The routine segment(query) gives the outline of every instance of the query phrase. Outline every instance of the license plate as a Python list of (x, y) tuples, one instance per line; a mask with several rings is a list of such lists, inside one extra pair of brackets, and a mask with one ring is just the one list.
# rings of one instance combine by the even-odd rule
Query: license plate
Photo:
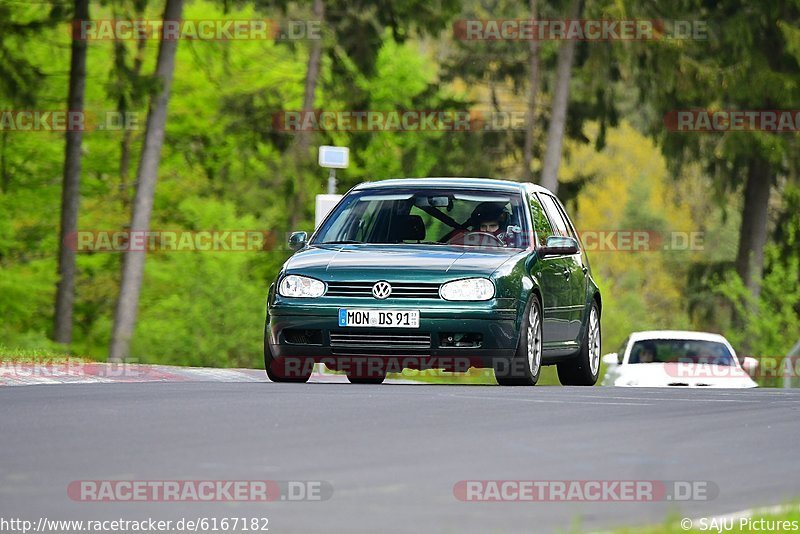
[(419, 328), (419, 310), (400, 310), (378, 309), (339, 309), (338, 321), (339, 327), (369, 327), (386, 328), (390, 327)]

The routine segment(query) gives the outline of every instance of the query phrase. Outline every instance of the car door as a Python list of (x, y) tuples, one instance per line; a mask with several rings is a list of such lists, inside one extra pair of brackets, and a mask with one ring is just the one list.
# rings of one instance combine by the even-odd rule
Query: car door
[[(567, 318), (566, 332), (567, 340), (573, 341), (579, 340), (586, 302), (586, 275), (587, 271), (582, 265), (581, 251), (579, 250), (576, 254), (560, 256), (562, 271), (556, 274), (562, 278), (566, 294), (564, 308), (564, 314)], [(549, 218), (556, 235), (574, 238), (580, 243), (572, 225), (558, 199), (548, 194), (539, 194), (542, 204)]]
[(572, 263), (571, 268), (574, 275), (572, 278), (572, 287), (575, 317), (580, 336), (580, 329), (587, 317), (588, 312), (587, 307), (589, 295), (589, 288), (590, 282), (588, 258), (586, 254), (582, 249), (582, 242), (564, 206), (557, 197), (555, 199), (556, 203), (566, 224), (569, 235), (575, 239), (579, 245), (579, 249), (577, 253), (571, 257)]
[[(543, 258), (538, 258), (533, 267), (533, 275), (538, 279), (541, 287), (543, 303), (543, 344), (554, 344), (563, 343), (570, 340), (569, 325), (571, 311), (569, 307), (571, 300), (569, 286), (565, 281), (563, 273), (567, 266), (567, 262), (563, 256), (550, 256)], [(545, 243), (548, 236), (555, 235), (552, 224), (536, 194), (531, 193), (529, 199), (531, 216), (537, 248)]]

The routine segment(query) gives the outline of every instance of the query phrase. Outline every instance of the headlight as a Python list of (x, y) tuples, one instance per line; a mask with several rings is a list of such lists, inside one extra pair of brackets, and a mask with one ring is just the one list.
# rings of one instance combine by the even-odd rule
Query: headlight
[(293, 275), (288, 275), (281, 280), (278, 291), (281, 296), (288, 297), (313, 298), (322, 296), (325, 292), (325, 284), (321, 281), (316, 279), (303, 276)]
[(453, 301), (483, 301), (491, 299), (494, 295), (494, 285), (489, 279), (483, 278), (469, 278), (445, 283), (440, 287), (440, 295), (443, 299)]

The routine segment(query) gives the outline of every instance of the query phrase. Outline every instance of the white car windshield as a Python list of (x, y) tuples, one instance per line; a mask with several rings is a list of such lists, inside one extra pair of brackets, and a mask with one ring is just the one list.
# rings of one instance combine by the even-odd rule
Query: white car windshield
[(710, 364), (725, 366), (734, 366), (735, 364), (732, 354), (725, 344), (713, 341), (701, 340), (650, 339), (635, 342), (631, 350), (629, 363), (661, 363), (672, 362)]
[(462, 190), (414, 189), (370, 189), (349, 194), (324, 223), (312, 241), (311, 245), (338, 244), (404, 244), (518, 248), (526, 248), (527, 224), (521, 194), (512, 192), (483, 191), (476, 189)]

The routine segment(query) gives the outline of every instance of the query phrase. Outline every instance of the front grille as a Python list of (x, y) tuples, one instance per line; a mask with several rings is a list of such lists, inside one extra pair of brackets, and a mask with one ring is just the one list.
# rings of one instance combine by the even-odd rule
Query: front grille
[(330, 332), (331, 348), (364, 349), (388, 349), (392, 350), (399, 349), (415, 349), (428, 350), (431, 346), (431, 334), (381, 333), (338, 333)]
[[(387, 300), (398, 298), (407, 299), (439, 299), (439, 283), (396, 282), (396, 283), (390, 282), (393, 290)], [(326, 296), (375, 298), (371, 292), (375, 282), (328, 282)]]

